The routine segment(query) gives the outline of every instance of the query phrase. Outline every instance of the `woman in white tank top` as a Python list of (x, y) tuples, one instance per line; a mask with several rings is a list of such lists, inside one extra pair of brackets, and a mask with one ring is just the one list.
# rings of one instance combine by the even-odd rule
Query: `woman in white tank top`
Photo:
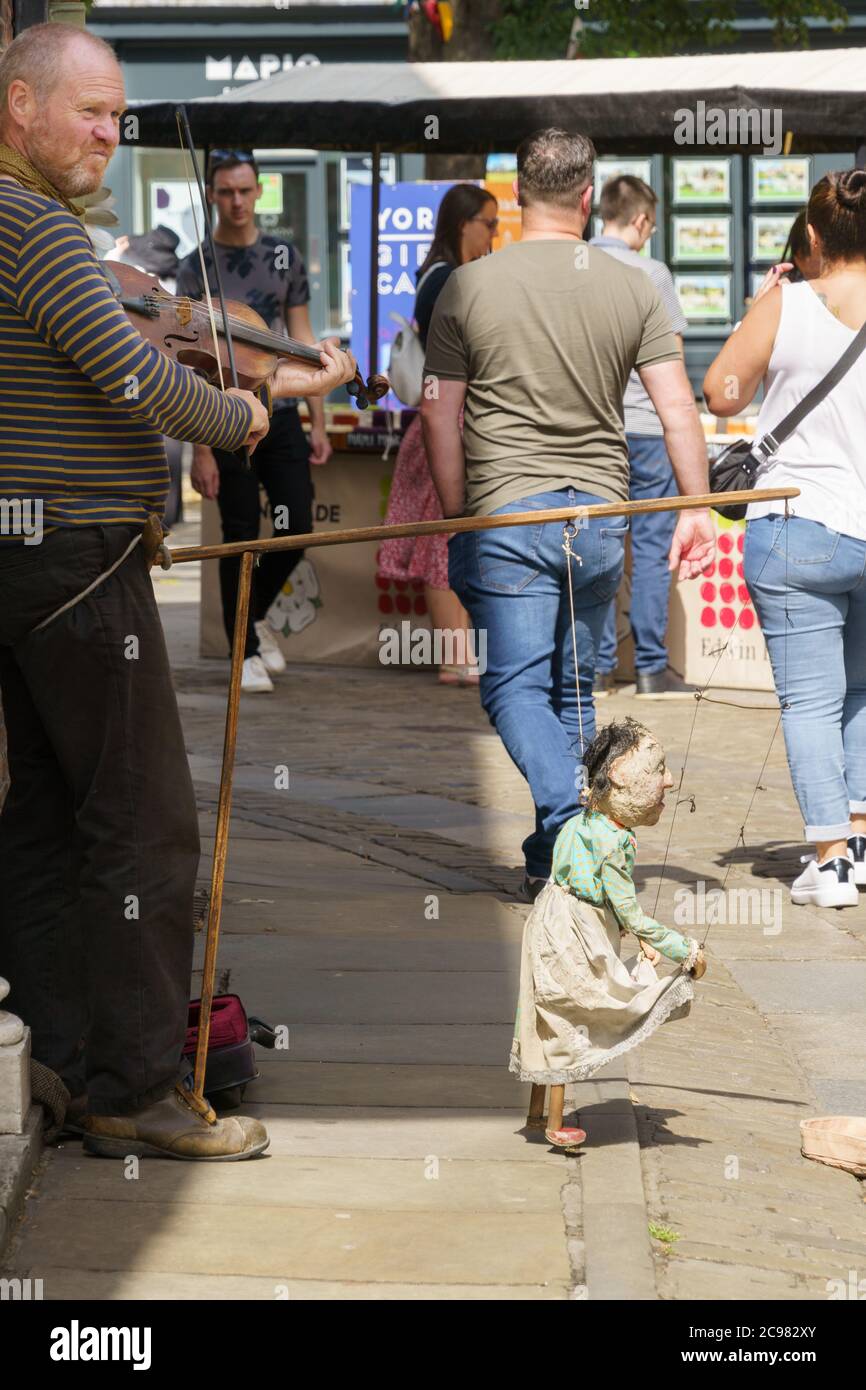
[[(857, 905), (859, 884), (866, 888), (866, 352), (758, 473), (756, 487), (797, 486), (787, 522), (780, 503), (752, 504), (748, 510), (743, 572), (767, 642), (780, 702), (789, 765), (808, 840), (817, 847), (792, 887), (793, 902), (838, 907)], [(737, 414), (753, 398), (763, 380), (765, 391), (756, 437), (769, 433), (838, 360), (866, 320), (866, 170), (828, 174), (812, 190), (807, 213), (809, 240), (822, 266), (818, 278), (798, 283), (779, 283), (758, 298), (707, 372), (703, 390), (710, 410), (721, 416)]]

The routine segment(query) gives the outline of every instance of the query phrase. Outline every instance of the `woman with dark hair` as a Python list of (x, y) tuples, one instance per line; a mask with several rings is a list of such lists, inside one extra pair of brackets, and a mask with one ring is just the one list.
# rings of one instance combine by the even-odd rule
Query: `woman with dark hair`
[[(804, 836), (817, 847), (791, 888), (793, 902), (840, 908), (858, 904), (858, 885), (866, 886), (866, 459), (861, 442), (866, 431), (866, 358), (863, 354), (758, 472), (756, 487), (797, 486), (801, 494), (790, 503), (787, 523), (778, 501), (748, 506), (743, 572), (766, 639), (780, 703), (790, 772), (805, 824)], [(840, 358), (866, 320), (866, 170), (829, 173), (813, 187), (807, 210), (807, 244), (820, 265), (818, 278), (776, 285), (756, 301), (709, 369), (703, 386), (708, 405), (717, 415), (732, 415), (753, 399), (762, 380), (765, 388), (756, 437), (768, 435)], [(736, 380), (740, 391), (733, 401), (725, 386)]]
[[(424, 348), (435, 304), (449, 276), (459, 266), (489, 254), (497, 225), (497, 201), (483, 188), (473, 184), (456, 184), (446, 192), (439, 207), (433, 241), (418, 274), (414, 316)], [(447, 535), (387, 539), (380, 548), (378, 566), (381, 576), (399, 580), (423, 580), (427, 607), (433, 628), (453, 633), (455, 649), (461, 646), (466, 660), (440, 666), (439, 682), (452, 685), (477, 683), (476, 656), (469, 638), (470, 622), (468, 614), (449, 586)], [(442, 511), (429, 469), (418, 415), (407, 429), (397, 457), (385, 522), (395, 524), (442, 519)], [(459, 633), (467, 634), (460, 644)]]
[(795, 218), (791, 226), (781, 261), (770, 267), (750, 302), (755, 302), (782, 281), (797, 282), (816, 279), (821, 273), (821, 264), (819, 252), (810, 241), (808, 233), (808, 209), (804, 208)]
[(797, 215), (791, 227), (785, 249), (782, 256), (782, 262), (793, 266), (786, 277), (792, 282), (815, 279), (821, 274), (820, 254), (809, 238), (808, 229), (808, 209), (804, 208)]

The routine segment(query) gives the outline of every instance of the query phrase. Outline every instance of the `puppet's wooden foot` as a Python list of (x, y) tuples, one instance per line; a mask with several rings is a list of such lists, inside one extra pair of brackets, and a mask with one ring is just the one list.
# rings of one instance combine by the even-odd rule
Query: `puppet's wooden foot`
[(548, 1119), (545, 1136), (550, 1144), (567, 1152), (572, 1152), (587, 1139), (585, 1131), (576, 1127), (562, 1127), (564, 1105), (564, 1085), (556, 1085), (550, 1087), (550, 1099)]
[(546, 1119), (544, 1114), (546, 1094), (546, 1088), (544, 1084), (532, 1084), (530, 1102), (526, 1123), (526, 1129), (544, 1129), (546, 1125)]

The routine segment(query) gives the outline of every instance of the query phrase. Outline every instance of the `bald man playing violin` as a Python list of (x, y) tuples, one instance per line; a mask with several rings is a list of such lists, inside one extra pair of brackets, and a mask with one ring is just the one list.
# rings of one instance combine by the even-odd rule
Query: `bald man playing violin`
[(187, 1159), (241, 1159), (263, 1151), (269, 1139), (260, 1122), (242, 1117), (219, 1120), (193, 1100), (181, 1067), (192, 966), (194, 885), (200, 853), (196, 805), (162, 631), (140, 536), (148, 514), (161, 513), (169, 481), (161, 434), (229, 450), (254, 446), (267, 433), (271, 398), (322, 395), (354, 376), (352, 357), (323, 344), (319, 368), (282, 362), (260, 397), (242, 390), (218, 391), (143, 340), (118, 305), (95, 257), (74, 200), (97, 190), (116, 147), (125, 100), (122, 73), (108, 45), (75, 27), (50, 24), (26, 30), (0, 57), (0, 684), (6, 725), (11, 785), (0, 820), (0, 975), (11, 981), (11, 1006), (31, 1028), (33, 1056), (59, 1074), (72, 1096), (68, 1114), (91, 1152), (117, 1157), (140, 1153)]

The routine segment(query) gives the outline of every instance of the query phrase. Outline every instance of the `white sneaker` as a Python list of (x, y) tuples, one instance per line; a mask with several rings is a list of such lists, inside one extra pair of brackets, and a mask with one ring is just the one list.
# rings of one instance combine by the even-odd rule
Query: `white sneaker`
[(801, 905), (810, 904), (823, 908), (840, 908), (857, 905), (859, 896), (855, 878), (855, 869), (850, 857), (834, 857), (819, 866), (815, 856), (802, 856), (801, 861), (807, 865), (791, 886), (791, 899), (794, 904)]
[(854, 865), (854, 881), (859, 886), (866, 886), (866, 836), (857, 835), (848, 838), (848, 854)]
[(242, 672), (241, 690), (247, 692), (272, 692), (275, 688), (260, 656), (256, 655), (244, 660)]
[(273, 674), (279, 674), (285, 671), (287, 663), (279, 647), (274, 639), (269, 626), (265, 621), (259, 621), (254, 624), (259, 643), (259, 655), (267, 671)]

